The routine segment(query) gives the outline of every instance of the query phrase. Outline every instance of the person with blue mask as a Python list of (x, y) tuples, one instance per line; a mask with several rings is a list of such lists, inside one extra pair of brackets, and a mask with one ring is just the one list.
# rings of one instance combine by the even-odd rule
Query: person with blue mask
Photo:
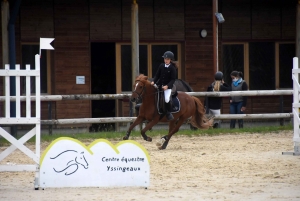
[[(230, 114), (244, 114), (244, 113), (246, 109), (247, 101), (247, 97), (245, 96), (233, 96), (231, 97), (230, 98)], [(232, 91), (244, 91), (248, 90), (248, 86), (246, 82), (242, 79), (243, 73), (238, 71), (232, 71), (230, 75), (232, 79), (232, 83), (231, 85)], [(233, 118), (230, 122), (230, 127), (231, 129), (235, 128), (236, 120), (234, 119)], [(239, 119), (238, 122), (239, 128), (243, 128), (243, 119)]]

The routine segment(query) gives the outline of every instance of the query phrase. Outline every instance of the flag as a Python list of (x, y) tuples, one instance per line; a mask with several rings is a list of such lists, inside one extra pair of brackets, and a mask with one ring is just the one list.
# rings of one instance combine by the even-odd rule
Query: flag
[(41, 55), (41, 49), (45, 49), (54, 50), (54, 49), (50, 43), (55, 39), (53, 38), (40, 38), (40, 57)]

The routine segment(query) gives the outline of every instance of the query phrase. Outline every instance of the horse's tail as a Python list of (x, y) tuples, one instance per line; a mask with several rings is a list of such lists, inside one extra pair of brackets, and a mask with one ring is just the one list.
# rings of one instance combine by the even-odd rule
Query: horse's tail
[(194, 100), (196, 108), (195, 112), (191, 119), (191, 124), (195, 127), (202, 129), (209, 129), (207, 128), (212, 127), (213, 121), (213, 119), (207, 119), (205, 115), (205, 110), (203, 105), (199, 99), (193, 96), (192, 97)]

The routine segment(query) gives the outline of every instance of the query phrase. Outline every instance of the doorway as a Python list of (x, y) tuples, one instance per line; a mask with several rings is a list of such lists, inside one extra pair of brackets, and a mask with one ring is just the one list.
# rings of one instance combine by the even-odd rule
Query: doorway
[[(115, 47), (115, 43), (91, 43), (91, 94), (116, 94), (116, 68)], [(111, 117), (115, 117), (115, 100), (92, 100), (92, 118)], [(107, 128), (100, 128), (108, 125), (102, 124), (97, 125), (98, 128), (94, 128), (94, 131), (98, 131), (107, 130)]]

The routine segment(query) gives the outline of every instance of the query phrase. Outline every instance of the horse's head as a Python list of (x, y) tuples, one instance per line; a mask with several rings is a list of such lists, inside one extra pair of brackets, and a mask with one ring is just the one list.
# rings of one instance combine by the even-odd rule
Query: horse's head
[(85, 152), (81, 152), (80, 155), (79, 153), (75, 159), (75, 161), (76, 163), (82, 165), (86, 170), (88, 168), (88, 164), (85, 158), (84, 153)]
[(134, 89), (131, 96), (131, 100), (132, 102), (141, 103), (142, 101), (142, 97), (145, 95), (147, 82), (148, 82), (147, 80), (148, 78), (142, 74), (140, 75), (136, 78), (135, 83), (133, 87)]

